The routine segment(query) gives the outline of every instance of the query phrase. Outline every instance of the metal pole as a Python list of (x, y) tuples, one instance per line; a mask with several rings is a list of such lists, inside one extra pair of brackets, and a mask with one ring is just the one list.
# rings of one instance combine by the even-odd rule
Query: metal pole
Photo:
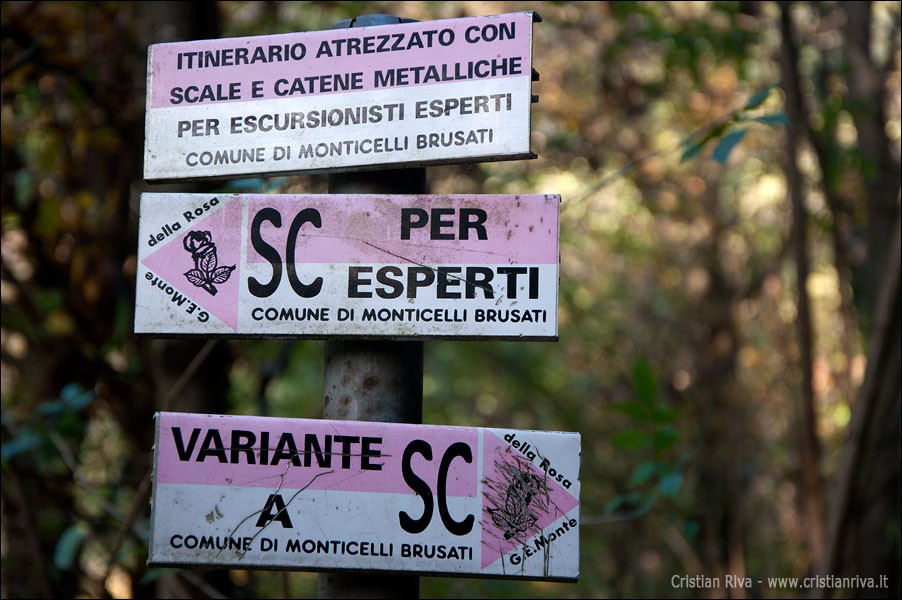
[[(326, 340), (324, 350), (324, 418), (334, 420), (357, 420), (421, 424), (422, 417), (423, 342)], [(320, 573), (318, 580), (318, 598), (376, 598), (380, 599), (419, 598), (419, 576), (408, 576), (344, 573)], [(341, 173), (329, 176), (329, 194), (422, 194), (426, 192), (426, 168), (410, 168), (362, 172)], [(411, 21), (388, 15), (364, 15), (337, 24), (335, 28), (395, 24)]]

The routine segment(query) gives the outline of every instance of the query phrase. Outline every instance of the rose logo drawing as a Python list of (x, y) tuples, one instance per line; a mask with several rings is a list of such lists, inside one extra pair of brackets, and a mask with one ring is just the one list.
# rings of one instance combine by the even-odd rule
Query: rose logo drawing
[(533, 508), (548, 515), (549, 489), (546, 481), (535, 474), (529, 472), (522, 466), (496, 462), (496, 469), (501, 472), (502, 478), (489, 488), (490, 493), (489, 500), (494, 506), (485, 508), (491, 518), (494, 525), (502, 532), (505, 540), (518, 539), (534, 530), (539, 518)]
[(192, 231), (184, 238), (183, 243), (185, 250), (191, 253), (195, 268), (184, 273), (185, 277), (195, 286), (203, 289), (212, 295), (216, 295), (217, 290), (214, 284), (222, 284), (228, 280), (235, 266), (218, 266), (218, 262), (216, 246), (209, 231)]

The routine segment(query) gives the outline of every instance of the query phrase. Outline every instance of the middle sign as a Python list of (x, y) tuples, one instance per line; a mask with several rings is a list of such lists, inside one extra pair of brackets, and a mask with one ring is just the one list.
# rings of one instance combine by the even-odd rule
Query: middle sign
[(135, 333), (160, 335), (271, 336), (314, 338), (436, 338), (557, 340), (559, 195), (233, 195), (144, 193), (141, 199), (135, 325)]

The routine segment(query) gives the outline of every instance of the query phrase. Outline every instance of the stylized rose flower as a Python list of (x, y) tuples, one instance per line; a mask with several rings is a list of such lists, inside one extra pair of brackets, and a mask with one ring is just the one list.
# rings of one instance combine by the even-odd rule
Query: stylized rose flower
[(200, 287), (212, 295), (216, 294), (217, 290), (214, 284), (222, 284), (228, 280), (235, 266), (227, 266), (219, 267), (216, 247), (212, 240), (212, 234), (208, 231), (192, 231), (187, 234), (183, 241), (184, 249), (191, 253), (195, 268), (184, 273), (185, 277), (196, 287)]
[(516, 458), (513, 464), (503, 460), (495, 462), (495, 471), (499, 476), (485, 481), (488, 504), (484, 509), (490, 518), (492, 523), (503, 536), (504, 542), (513, 539), (521, 541), (538, 530), (537, 525), (541, 513), (548, 514), (550, 509), (549, 489), (545, 479), (530, 471), (529, 462)]
[(215, 245), (212, 241), (212, 234), (208, 231), (192, 231), (187, 234), (183, 241), (183, 245), (186, 251), (190, 252), (195, 260), (211, 251), (215, 251)]

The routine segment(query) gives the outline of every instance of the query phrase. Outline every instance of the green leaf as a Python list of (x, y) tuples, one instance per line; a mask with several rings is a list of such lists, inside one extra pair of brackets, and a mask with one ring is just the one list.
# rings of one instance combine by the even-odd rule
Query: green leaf
[(666, 496), (671, 497), (675, 496), (682, 484), (683, 480), (683, 475), (678, 472), (674, 472), (667, 475), (661, 479), (660, 486), (661, 493)]
[(647, 406), (635, 401), (630, 401), (628, 402), (622, 402), (613, 405), (614, 410), (638, 422), (649, 422), (652, 418)]
[(633, 383), (634, 391), (638, 400), (647, 406), (651, 406), (654, 402), (657, 396), (657, 381), (653, 370), (649, 362), (645, 356), (640, 355), (634, 362), (633, 371)]
[(147, 570), (143, 577), (141, 578), (140, 583), (142, 586), (151, 584), (158, 579), (167, 572), (171, 569), (161, 568), (152, 568)]
[(76, 412), (89, 405), (94, 400), (94, 395), (92, 391), (86, 390), (76, 383), (71, 383), (64, 386), (60, 393), (60, 397), (63, 403), (71, 410)]
[(709, 141), (713, 139), (719, 138), (727, 129), (728, 123), (720, 123), (713, 127), (712, 127), (700, 141), (699, 144), (704, 145)]
[(782, 112), (768, 114), (755, 117), (751, 120), (761, 123), (774, 126), (780, 125), (784, 126), (791, 127), (792, 123), (786, 113), (781, 111)]
[(653, 507), (657, 503), (660, 498), (660, 494), (656, 489), (655, 491), (647, 495), (639, 505), (635, 512), (637, 515), (641, 515), (645, 513)]
[(656, 432), (654, 436), (654, 450), (659, 451), (666, 450), (674, 446), (678, 439), (678, 434), (674, 428), (669, 426), (666, 426)]
[(18, 455), (27, 453), (38, 448), (41, 444), (41, 440), (40, 436), (30, 429), (22, 428), (12, 439), (5, 443), (0, 448), (0, 456), (3, 462), (8, 461)]
[(33, 178), (29, 172), (25, 169), (21, 169), (15, 173), (14, 178), (15, 201), (18, 208), (22, 209), (26, 208), (33, 193)]
[(712, 154), (713, 159), (724, 166), (730, 154), (734, 148), (744, 137), (748, 133), (748, 129), (734, 130), (722, 138), (715, 148)]
[(670, 406), (658, 403), (652, 408), (651, 421), (657, 424), (668, 424), (673, 422), (677, 414), (677, 410)]
[(603, 509), (603, 513), (608, 515), (613, 513), (623, 504), (625, 497), (618, 495), (605, 504)]
[(688, 541), (692, 542), (696, 540), (700, 531), (700, 527), (697, 521), (689, 520), (684, 523), (683, 530), (684, 535)]
[(657, 465), (652, 461), (646, 461), (638, 466), (634, 471), (628, 483), (628, 487), (633, 488), (641, 485), (650, 479), (657, 471)]
[(766, 100), (774, 86), (768, 86), (758, 92), (754, 95), (749, 100), (744, 107), (743, 110), (751, 110), (756, 108), (760, 106)]
[(640, 451), (645, 450), (651, 447), (653, 443), (652, 437), (646, 432), (640, 429), (628, 429), (617, 434), (613, 438), (612, 443), (617, 448), (632, 451)]
[(702, 144), (698, 142), (692, 142), (684, 151), (681, 157), (681, 163), (685, 162), (699, 155), (702, 149)]
[(40, 414), (47, 416), (53, 416), (62, 414), (66, 411), (66, 406), (64, 402), (57, 400), (55, 401), (45, 402), (38, 407), (37, 412)]
[(54, 566), (60, 570), (66, 571), (72, 568), (75, 563), (83, 541), (87, 534), (85, 526), (80, 523), (76, 523), (65, 530), (58, 540), (54, 554)]

